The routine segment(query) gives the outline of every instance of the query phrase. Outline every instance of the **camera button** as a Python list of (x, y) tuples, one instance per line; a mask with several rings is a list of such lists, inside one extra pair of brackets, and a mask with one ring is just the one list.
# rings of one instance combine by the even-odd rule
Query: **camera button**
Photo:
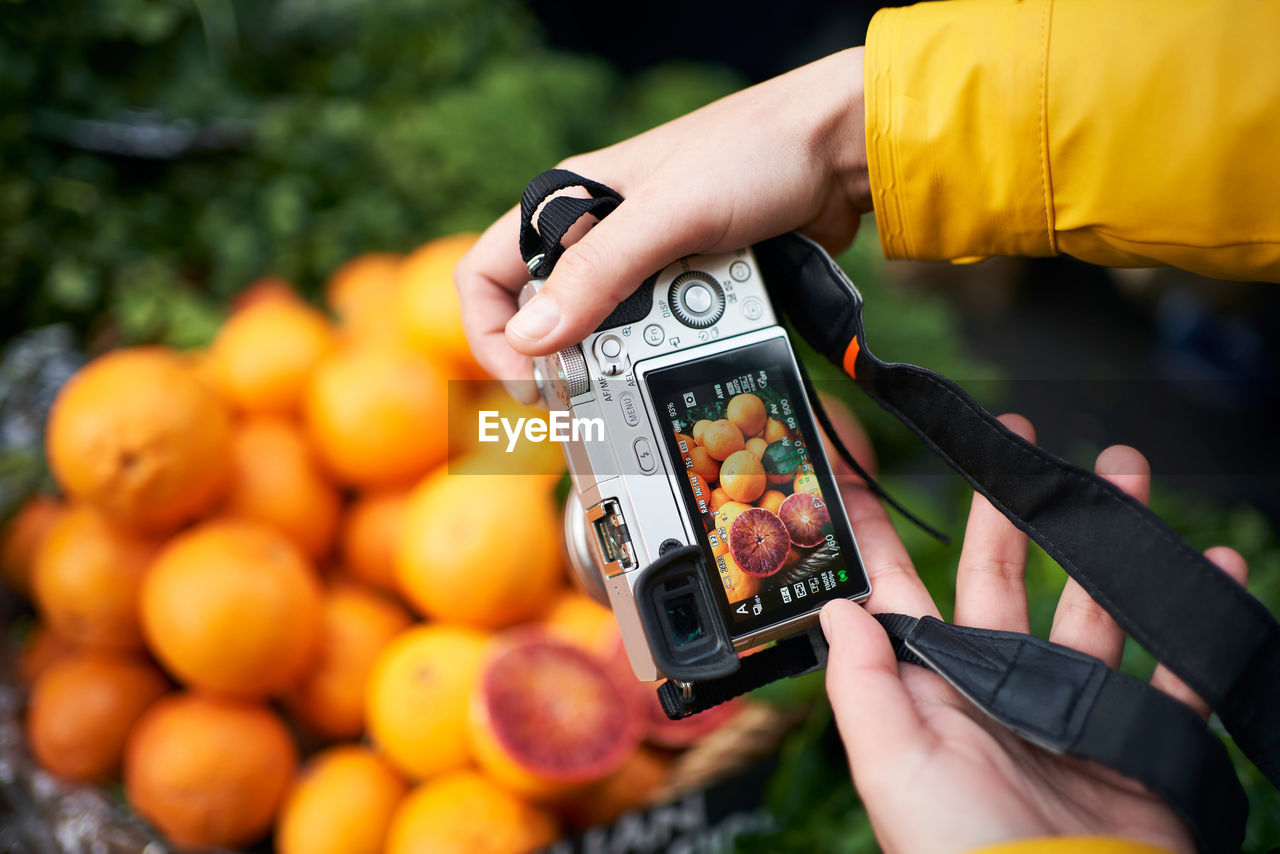
[(639, 422), (639, 414), (634, 395), (628, 394), (622, 394), (620, 398), (620, 403), (624, 419), (628, 426), (636, 426)]
[(730, 267), (730, 275), (735, 281), (742, 282), (747, 280), (751, 274), (750, 266), (744, 261), (735, 261)]
[(742, 305), (742, 311), (745, 317), (750, 320), (758, 320), (763, 314), (763, 303), (754, 296), (745, 300)]
[(624, 372), (628, 364), (628, 360), (622, 339), (615, 335), (603, 335), (595, 341), (594, 349), (602, 372), (608, 376), (619, 376)]
[(684, 293), (684, 302), (686, 307), (696, 314), (702, 314), (711, 308), (713, 300), (710, 292), (704, 285), (696, 284), (687, 288)]
[(681, 274), (672, 281), (668, 295), (668, 303), (673, 315), (683, 325), (696, 329), (705, 329), (715, 324), (723, 314), (726, 304), (726, 298), (722, 287), (713, 277), (702, 271), (691, 270)]
[(634, 445), (634, 450), (639, 468), (643, 473), (648, 474), (652, 473), (656, 470), (657, 462), (653, 454), (651, 445), (647, 438), (642, 437), (635, 440)]
[(665, 341), (665, 334), (661, 326), (654, 324), (650, 324), (644, 330), (643, 335), (646, 342), (653, 346), (659, 346)]

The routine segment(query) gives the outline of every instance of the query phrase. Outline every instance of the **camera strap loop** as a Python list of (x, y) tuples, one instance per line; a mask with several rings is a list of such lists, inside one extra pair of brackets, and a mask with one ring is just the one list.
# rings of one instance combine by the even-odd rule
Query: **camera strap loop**
[[(534, 278), (546, 278), (566, 248), (562, 242), (564, 235), (583, 216), (589, 214), (601, 219), (616, 208), (623, 198), (611, 188), (566, 170), (555, 169), (539, 174), (528, 185), (522, 195), (521, 208), (520, 251)], [(551, 198), (555, 193), (579, 186), (589, 192), (589, 198), (563, 196)]]

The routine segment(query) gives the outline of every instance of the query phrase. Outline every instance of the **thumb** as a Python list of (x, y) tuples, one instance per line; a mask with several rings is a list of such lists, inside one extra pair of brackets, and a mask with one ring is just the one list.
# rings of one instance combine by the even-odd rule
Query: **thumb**
[(649, 276), (680, 257), (714, 248), (708, 245), (720, 233), (705, 222), (691, 221), (660, 204), (650, 203), (638, 195), (627, 199), (562, 254), (542, 291), (527, 303), (506, 325), (507, 342), (518, 352), (532, 356), (550, 353), (577, 343), (593, 331), (605, 317)]
[(919, 717), (911, 697), (900, 679), (897, 660), (885, 631), (870, 613), (852, 601), (840, 599), (829, 602), (821, 612), (820, 621), (830, 647), (826, 678), (827, 690), (855, 780), (860, 785), (883, 776), (883, 769), (904, 765), (903, 760), (931, 744), (932, 738)]

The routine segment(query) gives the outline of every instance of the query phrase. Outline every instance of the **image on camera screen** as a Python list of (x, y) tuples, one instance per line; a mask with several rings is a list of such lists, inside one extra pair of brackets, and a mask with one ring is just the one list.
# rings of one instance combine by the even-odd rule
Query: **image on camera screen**
[[(686, 502), (704, 534), (703, 549), (714, 569), (716, 586), (723, 594), (722, 609), (738, 634), (811, 609), (833, 597), (857, 595), (867, 584), (841, 507), (830, 508), (825, 497), (835, 486), (822, 457), (813, 458), (809, 449), (817, 438), (792, 372), (777, 364), (743, 370), (742, 360), (711, 357), (678, 388), (670, 388), (670, 378), (648, 377), (657, 404), (667, 423), (668, 447)], [(731, 371), (699, 382), (718, 361)]]

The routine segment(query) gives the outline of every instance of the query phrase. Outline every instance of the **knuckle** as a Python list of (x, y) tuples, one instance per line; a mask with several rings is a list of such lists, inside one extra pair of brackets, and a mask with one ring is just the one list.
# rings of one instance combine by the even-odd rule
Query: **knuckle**
[(1024, 563), (1013, 559), (997, 559), (993, 558), (974, 562), (969, 568), (974, 574), (992, 577), (1000, 581), (1021, 583), (1024, 575)]
[(558, 285), (575, 291), (589, 287), (595, 282), (605, 277), (609, 269), (607, 249), (600, 245), (603, 241), (597, 237), (596, 239), (585, 239), (569, 247), (556, 264), (555, 272)]

